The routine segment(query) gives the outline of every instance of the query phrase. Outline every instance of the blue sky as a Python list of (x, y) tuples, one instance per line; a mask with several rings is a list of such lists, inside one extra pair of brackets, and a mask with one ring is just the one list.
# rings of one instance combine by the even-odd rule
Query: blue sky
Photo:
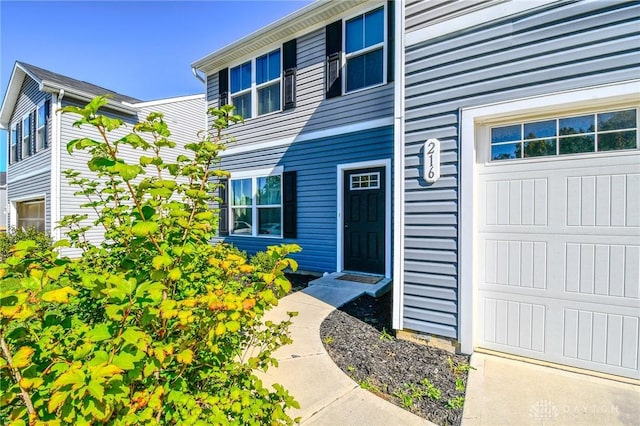
[[(145, 101), (204, 92), (204, 85), (192, 75), (190, 63), (244, 36), (309, 4), (311, 0), (211, 1), (0, 1), (0, 99), (4, 98), (15, 60), (21, 61), (116, 91)], [(6, 154), (6, 136), (0, 132), (0, 170), (4, 170)]]

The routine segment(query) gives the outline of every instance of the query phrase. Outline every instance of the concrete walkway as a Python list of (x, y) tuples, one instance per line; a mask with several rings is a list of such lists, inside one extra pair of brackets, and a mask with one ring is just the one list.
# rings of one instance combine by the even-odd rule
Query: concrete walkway
[[(292, 320), (291, 333), (293, 344), (281, 348), (275, 355), (280, 365), (261, 375), (265, 384), (281, 383), (300, 404), (301, 409), (288, 412), (293, 418), (300, 417), (302, 424), (336, 426), (348, 425), (373, 426), (434, 425), (429, 422), (362, 389), (335, 365), (324, 348), (319, 332), (322, 321), (336, 308), (366, 293), (379, 294), (390, 283), (383, 281), (376, 285), (339, 282), (331, 274), (306, 289), (281, 299), (278, 307), (267, 313), (266, 319), (277, 321), (286, 320), (288, 311), (295, 311), (300, 314)], [(640, 386), (476, 352), (472, 357), (466, 394), (462, 426), (491, 425), (640, 425)]]
[(290, 329), (293, 343), (278, 350), (275, 355), (279, 363), (279, 368), (272, 368), (265, 374), (260, 375), (265, 383), (280, 383), (288, 390), (300, 404), (301, 408), (289, 411), (291, 418), (301, 417), (301, 424), (334, 426), (351, 425), (383, 426), (398, 425), (431, 425), (433, 424), (363, 389), (335, 365), (324, 348), (319, 332), (320, 326), (325, 317), (336, 308), (360, 296), (371, 289), (371, 285), (362, 284), (358, 285), (351, 284), (345, 289), (329, 285), (315, 285), (281, 299), (278, 307), (267, 314), (266, 319), (278, 322), (287, 318), (286, 312), (295, 311), (299, 313)]
[(640, 425), (640, 386), (559, 369), (477, 352), (472, 355), (471, 365), (476, 369), (470, 371), (465, 401), (462, 426), (490, 425)]

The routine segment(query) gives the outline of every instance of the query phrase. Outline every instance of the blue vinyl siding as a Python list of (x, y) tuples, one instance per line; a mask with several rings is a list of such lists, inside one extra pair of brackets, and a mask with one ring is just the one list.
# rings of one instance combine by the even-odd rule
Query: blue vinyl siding
[[(634, 79), (640, 75), (639, 38), (640, 4), (636, 2), (606, 2), (558, 2), (511, 17), (483, 24), (431, 40), (427, 39), (406, 48), (405, 115), (405, 167), (404, 174), (405, 198), (404, 305), (402, 309), (404, 328), (454, 338), (458, 338), (458, 239), (458, 203), (460, 190), (458, 186), (459, 134), (459, 109), (567, 90)], [(428, 138), (440, 138), (442, 153), (441, 180), (429, 186), (421, 177), (421, 148)], [(425, 3), (411, 2), (407, 7), (407, 28), (420, 29), (434, 11), (419, 11), (417, 7)]]
[(287, 171), (297, 171), (297, 239), (231, 236), (225, 238), (226, 241), (251, 254), (268, 246), (283, 243), (296, 243), (302, 247), (303, 251), (293, 257), (298, 261), (300, 270), (318, 272), (333, 272), (336, 268), (336, 233), (337, 213), (339, 204), (337, 198), (337, 166), (341, 164), (391, 158), (393, 146), (393, 126), (380, 128), (359, 132), (301, 142), (294, 142), (290, 145), (271, 148), (230, 156), (224, 156), (221, 167), (230, 172), (281, 166)]

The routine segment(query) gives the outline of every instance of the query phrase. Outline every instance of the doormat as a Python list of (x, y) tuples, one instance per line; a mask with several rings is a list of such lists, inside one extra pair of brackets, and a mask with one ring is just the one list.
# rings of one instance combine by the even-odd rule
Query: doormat
[(382, 277), (362, 275), (349, 274), (345, 274), (336, 278), (339, 280), (361, 283), (366, 284), (376, 284), (382, 280)]

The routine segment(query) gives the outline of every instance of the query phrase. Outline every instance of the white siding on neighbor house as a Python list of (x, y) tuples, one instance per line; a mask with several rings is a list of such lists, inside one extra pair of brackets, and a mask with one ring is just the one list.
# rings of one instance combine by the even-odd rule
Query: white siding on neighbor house
[[(9, 204), (14, 199), (18, 198), (23, 199), (31, 197), (36, 198), (47, 193), (46, 210), (46, 231), (51, 232), (50, 221), (50, 184), (49, 173), (51, 162), (51, 149), (47, 148), (7, 166), (7, 197)], [(9, 124), (10, 128), (14, 123), (20, 122), (25, 115), (35, 111), (38, 105), (51, 95), (40, 92), (36, 81), (26, 75)], [(51, 134), (51, 120), (49, 120), (49, 127), (46, 132), (49, 138)], [(8, 215), (8, 225), (12, 221), (9, 208)]]
[[(233, 146), (270, 141), (293, 137), (305, 133), (330, 129), (341, 126), (393, 116), (393, 82), (330, 99), (325, 99), (325, 29), (321, 28), (297, 38), (296, 108), (248, 119), (242, 124), (232, 126), (228, 131), (238, 140)], [(208, 107), (217, 107), (219, 102), (218, 85), (218, 73), (207, 75), (207, 99)]]
[[(23, 179), (14, 181), (8, 185), (7, 196), (9, 204), (22, 201), (26, 201), (45, 198), (45, 229), (49, 234), (51, 231), (51, 224), (50, 217), (51, 207), (50, 184), (50, 175), (49, 170), (45, 172), (29, 176)], [(11, 224), (14, 218), (11, 218), (11, 209), (8, 205), (8, 224)]]
[[(404, 301), (402, 311), (404, 328), (458, 339), (459, 301), (458, 287), (459, 151), (459, 109), (638, 78), (640, 65), (637, 51), (639, 4), (629, 2), (557, 2), (510, 17), (488, 22), (432, 39), (424, 32), (425, 39), (406, 48), (404, 172), (405, 201), (404, 206)], [(441, 141), (441, 179), (434, 184), (427, 184), (422, 177), (422, 151), (425, 140), (435, 137)]]
[[(125, 122), (125, 126), (110, 133), (109, 140), (113, 141), (122, 137), (131, 132), (134, 124), (139, 120), (144, 120), (150, 112), (162, 112), (172, 134), (170, 139), (176, 142), (177, 146), (170, 151), (167, 147), (161, 153), (167, 162), (175, 161), (176, 157), (181, 154), (189, 155), (187, 151), (181, 148), (185, 143), (197, 141), (196, 133), (204, 126), (204, 97), (196, 99), (192, 99), (168, 103), (164, 103), (142, 107), (138, 116), (129, 116), (112, 112), (108, 110), (102, 110), (103, 114), (119, 118)], [(89, 178), (95, 178), (95, 173), (88, 170), (87, 163), (91, 156), (85, 151), (75, 151), (70, 155), (66, 148), (68, 142), (74, 139), (88, 137), (101, 141), (99, 133), (92, 127), (86, 125), (79, 129), (71, 126), (78, 116), (71, 114), (62, 114), (61, 119), (61, 146), (60, 171), (73, 169), (81, 172), (82, 177)], [(84, 198), (74, 195), (80, 188), (70, 185), (68, 180), (61, 174), (60, 179), (60, 217), (80, 213), (90, 215), (86, 222), (93, 227), (86, 234), (91, 243), (98, 244), (103, 240), (103, 228), (91, 225), (97, 216), (91, 209), (80, 209), (80, 205), (86, 202)], [(121, 148), (121, 158), (132, 164), (136, 163), (143, 150), (134, 150), (126, 146)], [(76, 250), (66, 250), (64, 254), (75, 257), (80, 252)], [(70, 101), (64, 100), (63, 106), (69, 105)]]

